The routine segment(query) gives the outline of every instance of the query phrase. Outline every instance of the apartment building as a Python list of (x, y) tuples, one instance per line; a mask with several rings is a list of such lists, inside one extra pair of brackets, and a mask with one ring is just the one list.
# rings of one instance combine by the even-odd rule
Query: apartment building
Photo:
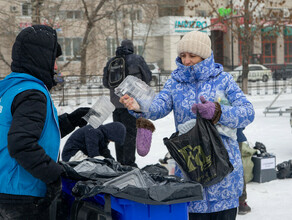
[[(176, 47), (177, 43), (186, 32), (194, 30), (199, 30), (208, 34), (211, 38), (215, 61), (229, 67), (241, 65), (242, 53), (241, 40), (236, 33), (231, 31), (230, 24), (218, 20), (218, 14), (227, 11), (227, 17), (230, 16), (230, 6), (236, 11), (242, 10), (242, 5), (238, 5), (239, 0), (217, 0), (211, 5), (205, 1), (191, 0), (155, 0), (143, 1), (139, 4), (127, 4), (128, 0), (107, 0), (95, 16), (91, 17), (91, 23), (88, 18), (101, 1), (86, 1), (87, 5), (82, 4), (82, 0), (49, 0), (44, 2), (40, 16), (40, 23), (50, 25), (57, 29), (59, 41), (62, 46), (63, 54), (57, 61), (64, 75), (79, 75), (81, 67), (81, 50), (86, 45), (86, 75), (102, 75), (103, 68), (107, 60), (115, 55), (116, 46), (124, 39), (132, 39), (135, 46), (135, 52), (143, 56), (147, 62), (156, 62), (164, 72), (168, 73), (175, 69)], [(0, 18), (2, 29), (0, 33), (0, 71), (1, 76), (5, 75), (10, 72), (9, 65), (11, 61), (11, 48), (16, 35), (22, 29), (31, 25), (33, 4), (30, 0), (16, 0), (8, 1), (0, 0), (1, 13)], [(284, 27), (280, 31), (254, 38), (252, 45), (252, 54), (250, 58), (250, 63), (260, 63), (268, 65), (292, 63), (292, 24), (288, 21), (279, 25)], [(286, 0), (285, 4), (268, 4), (268, 1), (260, 7), (261, 11), (273, 9), (275, 13), (281, 12), (282, 17), (291, 18), (292, 8), (292, 0)], [(263, 33), (269, 31), (271, 27), (267, 27), (262, 29)], [(234, 21), (234, 27), (241, 28), (242, 24), (236, 26)]]

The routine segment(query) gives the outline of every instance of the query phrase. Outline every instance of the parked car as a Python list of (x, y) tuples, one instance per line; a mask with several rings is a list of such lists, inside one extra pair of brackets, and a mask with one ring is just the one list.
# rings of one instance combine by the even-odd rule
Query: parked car
[(277, 69), (273, 72), (273, 79), (277, 80), (281, 80), (281, 79), (285, 80), (291, 78), (292, 78), (292, 65), (290, 64), (286, 64), (288, 65), (281, 65), (281, 67)]
[(154, 63), (147, 63), (147, 64), (149, 68), (152, 73), (152, 79), (150, 83), (150, 86), (157, 86), (159, 82), (159, 76), (161, 75), (161, 71), (157, 63), (153, 62)]
[[(266, 82), (270, 79), (272, 78), (272, 71), (266, 67), (260, 64), (249, 64), (249, 67), (248, 80), (252, 81), (256, 81), (260, 80), (264, 82)], [(229, 72), (233, 77), (236, 82), (241, 82), (242, 80), (242, 74), (243, 66), (238, 66), (238, 67), (233, 70), (234, 71)]]

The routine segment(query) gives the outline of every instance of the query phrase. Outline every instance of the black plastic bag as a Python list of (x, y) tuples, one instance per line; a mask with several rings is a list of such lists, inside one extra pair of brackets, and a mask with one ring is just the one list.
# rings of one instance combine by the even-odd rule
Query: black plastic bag
[(229, 160), (228, 153), (215, 126), (208, 120), (201, 118), (199, 114), (197, 115), (196, 125), (191, 130), (184, 134), (178, 136), (178, 132), (172, 134), (170, 138), (164, 138), (163, 140), (173, 158), (178, 164), (188, 178), (202, 184), (205, 188), (219, 182), (227, 175), (233, 171), (233, 167)]

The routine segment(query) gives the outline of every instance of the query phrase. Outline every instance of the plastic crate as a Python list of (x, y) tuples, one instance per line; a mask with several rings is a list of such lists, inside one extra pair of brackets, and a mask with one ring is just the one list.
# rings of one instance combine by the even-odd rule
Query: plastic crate
[(188, 216), (187, 203), (180, 203), (169, 205), (151, 205), (139, 203), (129, 200), (125, 199), (121, 199), (113, 197), (111, 200), (112, 208), (119, 212), (121, 215), (119, 219), (122, 220), (159, 220), (163, 219), (172, 220), (187, 220)]
[[(125, 199), (118, 198), (111, 195), (111, 210), (113, 211), (112, 218), (116, 220), (135, 220), (139, 217), (139, 220), (159, 220), (163, 219), (174, 220), (180, 219), (181, 220), (188, 220), (188, 208), (187, 210), (188, 203), (180, 203), (168, 205), (154, 205), (144, 204), (129, 200)], [(62, 183), (63, 187), (63, 193), (69, 195), (70, 205), (74, 201), (74, 197), (70, 194), (75, 182), (71, 180), (63, 179)], [(85, 200), (91, 203), (95, 203), (99, 206), (105, 206), (105, 201), (104, 194), (98, 194), (93, 197), (91, 197)]]

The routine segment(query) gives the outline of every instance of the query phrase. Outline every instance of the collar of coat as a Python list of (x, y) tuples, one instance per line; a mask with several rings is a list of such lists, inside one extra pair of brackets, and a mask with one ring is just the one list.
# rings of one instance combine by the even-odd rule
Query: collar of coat
[(204, 81), (208, 79), (216, 76), (222, 72), (224, 67), (220, 64), (214, 62), (213, 52), (211, 56), (201, 62), (191, 66), (184, 66), (181, 61), (181, 58), (179, 57), (176, 58), (177, 69), (174, 70), (171, 75), (176, 81), (181, 82), (190, 83), (194, 83), (200, 81)]

